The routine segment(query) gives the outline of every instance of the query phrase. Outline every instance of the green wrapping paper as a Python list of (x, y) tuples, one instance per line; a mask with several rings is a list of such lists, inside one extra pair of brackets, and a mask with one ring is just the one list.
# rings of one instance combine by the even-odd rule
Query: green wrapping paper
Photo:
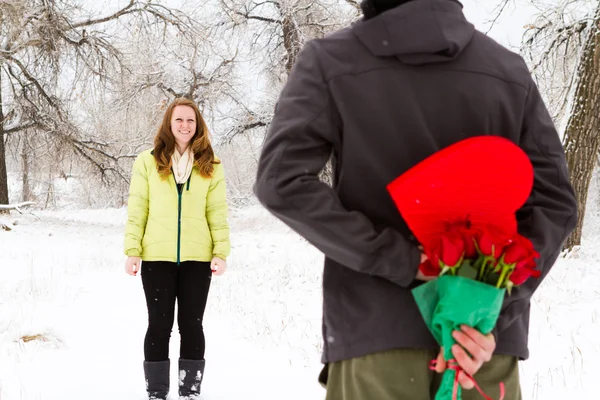
[[(499, 289), (489, 284), (459, 276), (444, 275), (412, 290), (413, 295), (425, 322), (438, 344), (444, 348), (444, 360), (450, 360), (454, 358), (451, 351), (452, 346), (457, 343), (452, 336), (453, 330), (460, 330), (460, 325), (468, 325), (487, 335), (492, 331), (499, 316), (506, 289)], [(448, 368), (444, 373), (440, 387), (434, 400), (453, 400), (454, 381), (456, 372)], [(456, 400), (461, 400), (461, 389), (459, 385)]]

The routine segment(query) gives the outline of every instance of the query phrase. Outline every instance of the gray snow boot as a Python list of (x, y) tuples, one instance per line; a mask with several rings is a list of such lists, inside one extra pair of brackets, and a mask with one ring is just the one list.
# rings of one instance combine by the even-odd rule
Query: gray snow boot
[(146, 389), (150, 400), (166, 400), (169, 390), (170, 385), (169, 382), (170, 360), (164, 361), (144, 361), (144, 369), (146, 384)]
[(180, 399), (193, 400), (199, 399), (205, 366), (205, 360), (190, 360), (179, 358), (179, 393)]

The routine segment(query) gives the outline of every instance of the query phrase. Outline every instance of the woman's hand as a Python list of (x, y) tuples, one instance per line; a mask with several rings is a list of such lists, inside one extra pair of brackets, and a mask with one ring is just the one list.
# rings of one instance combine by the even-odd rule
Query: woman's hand
[(219, 276), (224, 274), (227, 268), (227, 264), (226, 261), (218, 257), (213, 257), (212, 261), (211, 262), (211, 269), (216, 276)]
[(141, 264), (141, 258), (139, 257), (135, 257), (129, 256), (126, 261), (125, 266), (125, 272), (130, 275), (132, 276), (136, 276), (138, 271), (139, 271)]

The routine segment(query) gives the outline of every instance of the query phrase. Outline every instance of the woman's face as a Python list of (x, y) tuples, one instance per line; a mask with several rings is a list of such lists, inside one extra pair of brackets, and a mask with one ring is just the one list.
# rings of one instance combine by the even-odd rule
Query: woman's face
[(180, 150), (185, 150), (196, 132), (196, 125), (197, 123), (194, 109), (188, 106), (176, 106), (173, 111), (170, 124), (171, 124), (171, 131)]

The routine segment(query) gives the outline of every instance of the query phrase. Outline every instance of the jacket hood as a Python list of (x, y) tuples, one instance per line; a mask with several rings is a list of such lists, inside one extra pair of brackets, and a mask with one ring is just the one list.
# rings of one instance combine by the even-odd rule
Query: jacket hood
[(414, 0), (382, 13), (374, 18), (360, 21), (353, 26), (353, 32), (358, 38), (369, 50), (374, 56), (394, 56), (406, 64), (427, 64), (453, 61), (469, 44), (474, 36), (475, 30), (474, 26), (467, 21), (462, 11), (462, 4), (454, 0)]

